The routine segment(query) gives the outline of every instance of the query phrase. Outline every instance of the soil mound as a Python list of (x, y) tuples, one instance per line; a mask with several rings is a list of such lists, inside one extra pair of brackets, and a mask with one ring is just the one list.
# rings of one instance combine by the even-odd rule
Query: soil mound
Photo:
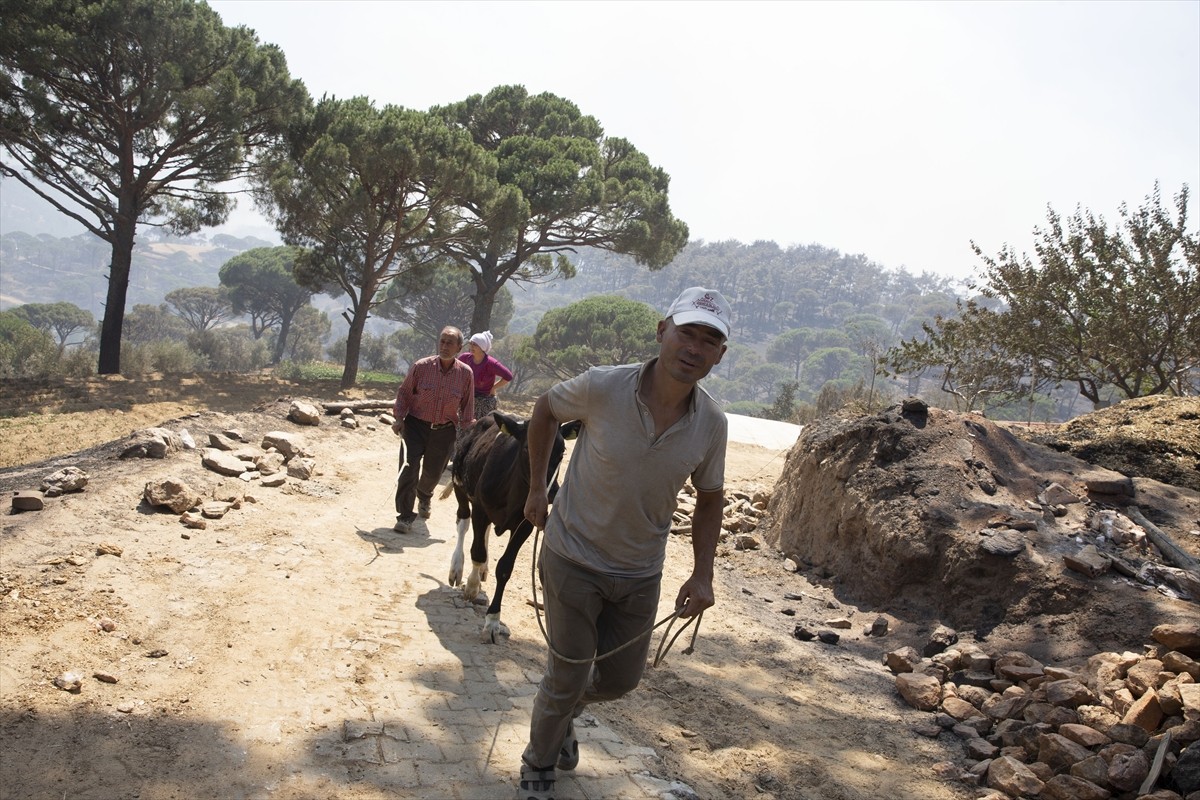
[[(1065, 657), (1096, 649), (1138, 649), (1153, 625), (1194, 616), (1197, 607), (1167, 587), (1162, 592), (1113, 572), (1094, 578), (1068, 568), (1063, 560), (1098, 542), (1132, 565), (1163, 557), (1148, 546), (1120, 548), (1098, 540), (1092, 522), (1098, 510), (1137, 507), (1194, 557), (1200, 554), (1200, 540), (1189, 532), (1200, 526), (1200, 493), (1142, 478), (1134, 479), (1018, 437), (982, 417), (926, 407), (916, 400), (877, 415), (852, 419), (827, 418), (807, 427), (789, 454), (769, 509), (767, 541), (833, 584), (841, 597), (913, 620), (938, 620), (955, 628), (973, 631), (978, 640), (994, 635), (1035, 653)], [(1046, 638), (1047, 630), (1063, 633), (1070, 628), (1071, 638)]]
[(1082, 416), (1054, 428), (1029, 435), (1030, 439), (1062, 452), (1066, 452), (1091, 463), (1104, 466), (1130, 476), (1142, 476), (1200, 492), (1200, 398), (1155, 396), (1126, 400), (1114, 406)]

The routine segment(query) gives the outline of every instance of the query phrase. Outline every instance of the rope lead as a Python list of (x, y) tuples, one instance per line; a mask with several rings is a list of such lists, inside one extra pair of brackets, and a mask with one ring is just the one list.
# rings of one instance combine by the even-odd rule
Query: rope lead
[(683, 653), (689, 655), (694, 652), (694, 648), (704, 611), (693, 617), (688, 619), (670, 639), (671, 628), (684, 609), (678, 609), (629, 641), (601, 655), (582, 659), (569, 658), (557, 652), (551, 643), (542, 618), (542, 607), (537, 598), (537, 564), (541, 529), (534, 527), (533, 555), (531, 561), (531, 590), (534, 609), (540, 630), (551, 654), (565, 663), (574, 664), (592, 664), (609, 657), (651, 635), (653, 631), (665, 624), (669, 624), (660, 642), (653, 664), (657, 668), (681, 634), (695, 622), (690, 643)]

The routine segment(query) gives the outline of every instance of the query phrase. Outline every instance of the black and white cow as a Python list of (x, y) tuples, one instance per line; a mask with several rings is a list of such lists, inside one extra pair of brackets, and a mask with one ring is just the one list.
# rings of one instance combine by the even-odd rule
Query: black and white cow
[[(511, 530), (508, 544), (496, 567), (496, 588), (485, 617), (484, 637), (493, 643), (510, 633), (499, 617), (505, 586), (512, 573), (518, 552), (533, 531), (532, 526), (523, 515), (529, 488), (529, 455), (526, 435), (527, 421), (499, 412), (481, 418), (465, 433), (456, 448), (451, 483), (441, 495), (443, 499), (453, 490), (457, 500), (457, 543), (451, 561), (449, 585), (462, 585), (464, 598), (474, 600), (488, 572), (488, 528), (493, 525), (497, 536)], [(557, 488), (555, 473), (563, 458), (566, 440), (576, 438), (581, 424), (576, 421), (560, 425), (551, 450), (547, 476), (552, 501)], [(469, 522), (473, 530), (471, 549), (472, 570), (463, 584), (464, 558), (463, 545)]]

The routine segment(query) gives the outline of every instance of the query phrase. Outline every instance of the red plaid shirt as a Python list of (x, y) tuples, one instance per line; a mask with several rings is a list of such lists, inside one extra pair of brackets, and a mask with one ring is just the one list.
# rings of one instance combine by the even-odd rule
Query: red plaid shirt
[(420, 359), (412, 365), (398, 391), (394, 406), (395, 418), (399, 421), (410, 415), (434, 425), (450, 422), (461, 428), (474, 422), (473, 372), (468, 366), (455, 359), (449, 368), (443, 368), (439, 357), (435, 355)]

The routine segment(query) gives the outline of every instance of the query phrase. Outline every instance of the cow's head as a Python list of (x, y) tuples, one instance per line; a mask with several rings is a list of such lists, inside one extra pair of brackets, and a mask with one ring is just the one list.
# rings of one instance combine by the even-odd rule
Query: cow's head
[[(518, 468), (528, 483), (529, 462), (527, 436), (528, 421), (495, 410), (493, 413), (502, 433), (517, 439), (520, 444), (520, 456), (518, 460)], [(550, 493), (552, 500), (557, 488), (557, 480), (554, 475), (560, 464), (565, 452), (565, 442), (577, 438), (581, 428), (581, 422), (576, 420), (560, 424), (555, 440), (552, 444), (548, 466), (547, 480), (551, 480)]]

